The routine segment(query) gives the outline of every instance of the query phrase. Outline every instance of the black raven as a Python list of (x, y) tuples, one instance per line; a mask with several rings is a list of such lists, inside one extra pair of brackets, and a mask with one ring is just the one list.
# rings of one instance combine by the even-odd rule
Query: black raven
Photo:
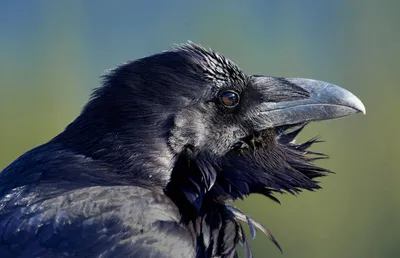
[(48, 142), (25, 153), (3, 170), (0, 176), (0, 257), (197, 257), (237, 257), (236, 245), (243, 244), (247, 258), (252, 256), (240, 221), (247, 222), (254, 237), (256, 227), (266, 234), (279, 246), (267, 229), (228, 203), (253, 193), (260, 193), (276, 201), (275, 192), (297, 193), (303, 189), (310, 190), (320, 188), (315, 178), (325, 175), (328, 170), (315, 166), (313, 161), (325, 155), (307, 150), (317, 139), (300, 144), (294, 142), (295, 137), (309, 121), (331, 119), (366, 111), (361, 101), (351, 93), (333, 84), (309, 79), (270, 77), (244, 74), (237, 65), (217, 52), (192, 43), (188, 43), (170, 50), (121, 65), (106, 75), (102, 86), (94, 91), (91, 99), (79, 116), (64, 131)]

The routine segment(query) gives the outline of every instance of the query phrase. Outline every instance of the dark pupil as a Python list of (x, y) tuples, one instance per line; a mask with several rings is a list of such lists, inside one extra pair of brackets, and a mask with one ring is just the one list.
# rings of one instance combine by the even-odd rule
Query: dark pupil
[(226, 106), (233, 106), (237, 104), (238, 100), (238, 98), (236, 94), (232, 92), (222, 92), (220, 96), (220, 101)]

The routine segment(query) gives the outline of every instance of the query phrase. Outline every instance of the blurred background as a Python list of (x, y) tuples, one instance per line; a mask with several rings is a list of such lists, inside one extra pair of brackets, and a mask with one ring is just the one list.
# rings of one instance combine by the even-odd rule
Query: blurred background
[(337, 173), (322, 179), (323, 189), (316, 192), (305, 192), (296, 197), (287, 195), (279, 196), (283, 205), (278, 205), (260, 196), (253, 196), (236, 203), (241, 209), (270, 228), (286, 252), (282, 255), (260, 232), (255, 241), (250, 241), (255, 257), (316, 258), (358, 257), (379, 258), (400, 257), (400, 172), (399, 168), (400, 148), (399, 120), (400, 106), (400, 76), (400, 1), (337, 0), (333, 1), (306, 0), (300, 1), (115, 1), (52, 1), (48, 0), (26, 1), (0, 0), (0, 170), (24, 152), (51, 139), (76, 117), (87, 100), (92, 89), (99, 86), (101, 74), (121, 63), (170, 48), (174, 44), (190, 40), (213, 48), (229, 57), (248, 73), (279, 76), (312, 78), (332, 82), (350, 90), (363, 101), (367, 109), (367, 116), (359, 115), (342, 119), (311, 124), (299, 138), (299, 142), (319, 134), (326, 143), (315, 146), (314, 150), (322, 151), (330, 155), (330, 159), (318, 163)]

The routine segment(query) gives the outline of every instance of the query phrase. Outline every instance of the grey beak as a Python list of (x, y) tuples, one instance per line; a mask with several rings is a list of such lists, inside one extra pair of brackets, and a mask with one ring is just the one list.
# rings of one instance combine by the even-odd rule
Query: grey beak
[[(287, 98), (280, 101), (263, 101), (260, 105), (258, 111), (259, 121), (264, 120), (259, 126), (266, 128), (294, 124), (303, 123), (311, 121), (326, 120), (352, 115), (358, 113), (366, 114), (366, 110), (362, 102), (352, 93), (336, 85), (329, 83), (310, 79), (296, 78), (286, 78), (274, 79), (274, 77), (256, 77), (257, 82), (256, 84), (261, 93), (268, 92), (269, 96), (264, 99), (274, 99), (274, 96), (270, 96), (272, 91), (262, 91), (262, 87), (270, 87), (267, 85), (262, 85), (262, 83), (274, 81), (274, 92), (279, 92), (279, 88), (288, 93)], [(290, 99), (291, 94), (290, 91), (295, 92), (299, 92), (299, 90), (307, 93), (307, 95), (300, 98), (298, 97)]]

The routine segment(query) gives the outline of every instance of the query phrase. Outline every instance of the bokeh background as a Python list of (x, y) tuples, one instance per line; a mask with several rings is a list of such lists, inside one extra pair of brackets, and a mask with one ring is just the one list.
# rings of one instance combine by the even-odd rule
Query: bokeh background
[(100, 85), (100, 77), (106, 70), (124, 62), (170, 48), (173, 44), (191, 40), (216, 49), (234, 60), (248, 73), (293, 77), (306, 77), (329, 81), (347, 88), (359, 97), (367, 108), (367, 115), (311, 124), (299, 138), (300, 141), (319, 134), (326, 142), (314, 148), (329, 154), (331, 158), (319, 164), (338, 173), (322, 180), (323, 190), (303, 193), (297, 197), (286, 195), (280, 197), (282, 205), (276, 204), (260, 196), (253, 196), (237, 203), (239, 207), (270, 228), (285, 250), (284, 256), (260, 233), (255, 241), (250, 241), (255, 257), (316, 258), (358, 257), (379, 258), (400, 257), (400, 173), (399, 169), (400, 149), (399, 123), (400, 103), (398, 99), (400, 95), (400, 1), (337, 0), (333, 1), (307, 0), (297, 1), (100, 1), (0, 0), (0, 168), (4, 167), (24, 152), (52, 138), (76, 117), (87, 100), (92, 89)]

